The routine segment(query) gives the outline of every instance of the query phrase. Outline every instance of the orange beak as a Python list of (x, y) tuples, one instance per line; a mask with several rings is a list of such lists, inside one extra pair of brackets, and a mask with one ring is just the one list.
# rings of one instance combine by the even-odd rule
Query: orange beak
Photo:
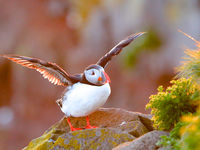
[(99, 76), (98, 81), (102, 81), (102, 78), (100, 77)]
[(110, 83), (111, 81), (109, 77), (106, 72), (103, 72), (106, 78), (106, 83)]

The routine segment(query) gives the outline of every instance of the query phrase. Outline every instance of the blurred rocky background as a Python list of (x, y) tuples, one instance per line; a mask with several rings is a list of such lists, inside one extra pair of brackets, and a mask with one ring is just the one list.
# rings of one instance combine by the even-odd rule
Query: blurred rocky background
[[(71, 74), (82, 72), (86, 66), (97, 61), (103, 55), (122, 39), (132, 33), (144, 31), (149, 32), (144, 37), (139, 38), (129, 46), (118, 56), (113, 59), (106, 69), (112, 81), (111, 83), (112, 93), (104, 107), (118, 107), (133, 111), (145, 113), (150, 113), (145, 110), (145, 106), (149, 99), (150, 95), (156, 93), (157, 86), (162, 84), (166, 87), (175, 74), (174, 67), (178, 66), (180, 60), (184, 55), (183, 50), (188, 47), (194, 49), (193, 42), (177, 31), (178, 28), (199, 40), (200, 38), (200, 0), (166, 0), (164, 1), (156, 0), (53, 0), (0, 0), (0, 54), (16, 54), (39, 58), (48, 61), (55, 62)], [(0, 60), (0, 149), (9, 150), (20, 149), (27, 145), (30, 140), (39, 136), (54, 123), (61, 119), (63, 115), (56, 103), (55, 100), (59, 98), (65, 88), (52, 85), (48, 81), (43, 79), (40, 74), (32, 70), (27, 69), (2, 58)]]

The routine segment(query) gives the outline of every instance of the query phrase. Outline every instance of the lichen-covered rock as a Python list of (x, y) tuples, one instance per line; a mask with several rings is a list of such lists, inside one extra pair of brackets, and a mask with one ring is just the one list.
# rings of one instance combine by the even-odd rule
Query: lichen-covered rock
[(153, 130), (155, 131), (152, 131), (130, 142), (126, 142), (112, 149), (115, 150), (156, 150), (157, 148), (156, 144), (159, 139), (160, 141), (160, 136), (163, 135), (168, 135), (168, 132)]
[(48, 134), (44, 135), (38, 139), (33, 140), (25, 149), (49, 150), (50, 148), (51, 150), (64, 149), (77, 150), (82, 149), (80, 150), (97, 149), (111, 149), (116, 146), (124, 142), (130, 141), (136, 138), (134, 138), (134, 137), (129, 134), (123, 132), (116, 129), (109, 129), (99, 128), (97, 129), (93, 129), (77, 131), (66, 133), (63, 134), (56, 138), (54, 136), (50, 136), (49, 138)]
[(84, 150), (92, 149), (97, 150), (95, 149), (103, 150), (101, 149), (108, 150), (109, 150), (124, 142), (133, 140), (135, 138), (129, 134), (128, 134), (116, 129), (110, 129), (100, 128), (98, 129), (94, 129), (78, 131), (68, 133), (64, 134), (57, 139), (52, 149), (55, 150), (56, 148), (56, 146), (67, 149), (86, 149)]
[[(111, 149), (116, 146), (124, 142), (131, 141), (140, 136), (152, 130), (154, 126), (151, 126), (151, 121), (148, 115), (144, 115), (144, 114), (127, 111), (122, 109), (110, 108), (102, 108), (90, 115), (90, 124), (96, 126), (101, 127), (96, 129), (88, 129), (77, 131), (71, 132), (65, 117), (60, 121), (54, 125), (49, 129), (40, 137), (31, 141), (28, 146), (24, 148), (24, 150), (37, 149), (37, 150), (54, 149)], [(86, 126), (86, 122), (85, 117), (76, 118), (72, 117), (70, 119), (74, 127), (83, 128)]]

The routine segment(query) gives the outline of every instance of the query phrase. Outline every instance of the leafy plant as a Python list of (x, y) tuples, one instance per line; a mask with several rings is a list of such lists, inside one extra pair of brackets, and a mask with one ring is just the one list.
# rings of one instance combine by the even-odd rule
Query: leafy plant
[(166, 150), (170, 149), (168, 150), (179, 150), (181, 149), (180, 144), (180, 129), (188, 123), (182, 122), (178, 122), (175, 126), (170, 133), (170, 135), (168, 136), (165, 135), (161, 136), (161, 140), (157, 142), (158, 147), (159, 146), (163, 146)]
[(197, 112), (196, 111), (198, 105), (198, 101), (200, 96), (200, 92), (197, 85), (193, 84), (190, 79), (181, 78), (181, 79), (171, 81), (172, 86), (168, 87), (165, 92), (164, 89), (161, 85), (158, 89), (158, 93), (155, 95), (150, 96), (150, 101), (147, 105), (146, 107), (147, 109), (151, 108), (152, 109), (151, 114), (153, 114), (153, 116), (154, 126), (159, 129), (164, 130), (169, 130), (173, 129), (176, 124), (180, 121), (181, 116), (182, 116), (186, 114)]
[(160, 136), (161, 140), (156, 143), (156, 145), (161, 146), (166, 150), (180, 150), (179, 141), (180, 140), (173, 137), (169, 136), (171, 135), (167, 136), (166, 135), (164, 136)]
[(176, 125), (171, 131), (169, 136), (161, 136), (161, 140), (156, 143), (158, 146), (162, 146), (165, 150), (199, 150), (200, 146), (200, 110), (196, 112), (198, 113), (183, 116), (181, 119), (181, 121), (176, 124)]
[(198, 111), (198, 113), (194, 115), (188, 115), (183, 117), (182, 121), (187, 124), (188, 124), (187, 126), (183, 126), (180, 131), (181, 131), (180, 134), (181, 132), (181, 137), (180, 144), (179, 144), (181, 148), (181, 150), (199, 150), (200, 148), (200, 111)]
[(200, 109), (198, 109), (198, 105), (200, 108), (200, 43), (190, 36), (184, 33), (183, 33), (194, 41), (196, 42), (197, 49), (196, 51), (192, 50), (186, 50), (185, 52), (187, 56), (184, 59), (181, 66), (177, 68), (178, 72), (177, 78), (178, 77), (181, 79), (171, 81), (172, 85), (164, 91), (163, 87), (161, 85), (158, 89), (158, 94), (150, 96), (150, 101), (147, 107), (152, 109), (151, 113), (154, 115), (153, 119), (155, 127), (162, 130), (169, 130), (170, 132), (169, 136), (161, 136), (161, 140), (157, 142), (157, 146), (163, 146), (164, 149), (168, 150), (199, 150), (200, 146)]

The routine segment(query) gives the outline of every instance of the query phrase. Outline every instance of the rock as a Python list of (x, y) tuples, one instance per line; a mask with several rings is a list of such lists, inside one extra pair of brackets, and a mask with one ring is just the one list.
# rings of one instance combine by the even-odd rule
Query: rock
[[(117, 108), (102, 108), (100, 109), (89, 116), (91, 121), (91, 124), (102, 128), (113, 127), (119, 126), (121, 124), (133, 121), (138, 121), (142, 123), (145, 127), (151, 131), (153, 130), (153, 127), (152, 122), (149, 115), (147, 115), (136, 112), (127, 111), (123, 109)], [(85, 117), (80, 117), (82, 118), (72, 118), (71, 120), (72, 124), (76, 127), (85, 127), (86, 124)], [(67, 122), (65, 117), (64, 126), (68, 131), (69, 129)]]
[[(92, 129), (88, 129), (71, 132), (67, 122), (66, 116), (61, 120), (50, 128), (40, 137), (31, 141), (28, 146), (24, 148), (24, 150), (35, 149), (111, 149), (120, 144), (126, 142), (131, 141), (140, 136), (152, 130), (151, 121), (149, 118), (150, 116), (139, 113), (132, 112), (121, 109), (113, 108), (102, 108), (89, 116), (90, 120), (90, 124), (95, 126), (99, 126), (101, 128)], [(86, 121), (85, 117), (75, 118), (70, 116), (70, 121), (74, 127), (83, 128), (86, 126)]]
[(122, 130), (123, 131), (125, 131), (132, 135), (136, 137), (138, 137), (148, 132), (148, 129), (139, 121), (130, 121), (132, 122), (123, 123), (115, 128)]
[(149, 131), (153, 131), (154, 129), (153, 125), (153, 121), (151, 120), (152, 116), (151, 114), (140, 114), (142, 113), (138, 114), (138, 116), (140, 119), (140, 120), (145, 126)]
[(48, 149), (53, 150), (64, 149), (77, 150), (79, 149), (84, 150), (93, 149), (97, 149), (101, 150), (102, 149), (109, 150), (118, 145), (124, 142), (129, 141), (135, 139), (134, 137), (129, 134), (128, 134), (116, 129), (109, 129), (99, 128), (97, 129), (92, 129), (77, 131), (62, 134), (56, 138), (52, 132), (44, 134), (43, 136), (39, 138), (32, 141), (25, 149), (39, 149), (46, 150)]
[(163, 135), (168, 135), (168, 132), (161, 131), (157, 131), (156, 130), (152, 131), (136, 139), (131, 142), (126, 142), (114, 148), (113, 150), (156, 150), (157, 148), (156, 144), (159, 139), (160, 141), (160, 136)]

